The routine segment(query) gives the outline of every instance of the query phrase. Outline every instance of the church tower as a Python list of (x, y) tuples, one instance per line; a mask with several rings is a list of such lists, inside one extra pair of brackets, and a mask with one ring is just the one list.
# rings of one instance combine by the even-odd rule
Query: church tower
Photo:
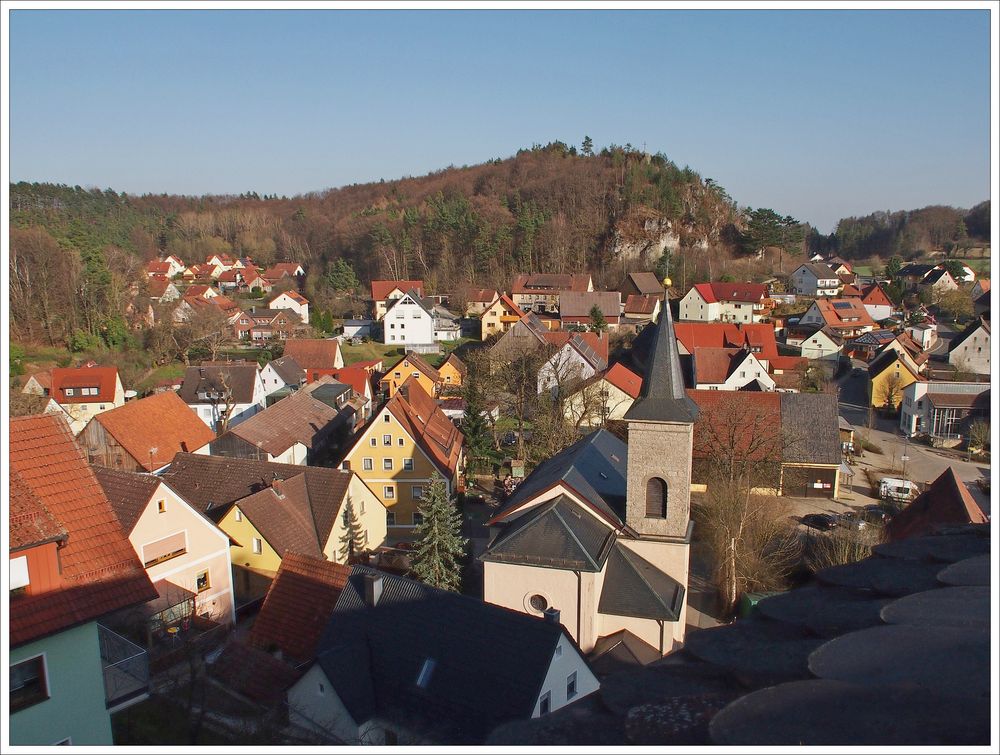
[(628, 424), (626, 524), (640, 534), (641, 539), (685, 539), (689, 527), (693, 425), (698, 415), (698, 408), (685, 392), (672, 316), (665, 291), (664, 301), (647, 362), (646, 373), (640, 395), (624, 417)]

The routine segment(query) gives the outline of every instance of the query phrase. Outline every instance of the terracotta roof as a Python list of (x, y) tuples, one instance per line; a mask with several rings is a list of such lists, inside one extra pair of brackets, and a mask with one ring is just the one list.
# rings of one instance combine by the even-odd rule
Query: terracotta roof
[(414, 367), (429, 378), (435, 383), (441, 382), (440, 374), (437, 369), (428, 364), (417, 352), (407, 351), (406, 354), (386, 370), (386, 376), (400, 365), (403, 361), (407, 361)]
[(693, 353), (692, 363), (693, 367), (695, 384), (721, 384), (745, 361), (749, 354), (742, 349), (728, 348), (715, 348), (707, 347), (696, 349)]
[(657, 295), (629, 295), (625, 303), (624, 314), (629, 315), (651, 315), (656, 311), (657, 305), (661, 300)]
[(938, 525), (965, 524), (986, 524), (989, 520), (971, 496), (965, 484), (958, 477), (953, 467), (949, 466), (931, 485), (928, 489), (892, 518), (886, 527), (886, 533), (889, 540), (898, 540), (931, 533)]
[[(768, 360), (770, 370), (780, 370), (785, 371), (797, 369), (808, 363), (808, 359), (804, 357), (792, 356), (775, 356)], [(771, 378), (776, 378), (773, 374)]]
[(283, 703), (286, 691), (300, 678), (301, 673), (288, 664), (275, 658), (268, 653), (238, 641), (235, 640), (228, 642), (220, 655), (211, 666), (211, 674), (226, 687), (267, 708)]
[(185, 298), (191, 298), (195, 297), (206, 298), (205, 294), (210, 292), (215, 293), (214, 289), (211, 286), (202, 284), (193, 284), (188, 287), (184, 293)]
[(36, 372), (29, 376), (29, 381), (32, 377), (43, 389), (51, 389), (52, 381), (51, 371), (50, 370)]
[(759, 302), (767, 297), (767, 288), (764, 284), (716, 282), (708, 282), (694, 285), (704, 300), (709, 303), (721, 301)]
[(690, 354), (696, 349), (705, 347), (726, 348), (739, 348), (749, 344), (757, 357), (770, 360), (778, 355), (773, 325), (766, 323), (748, 324), (686, 322), (673, 324), (677, 339)]
[[(308, 387), (295, 392), (228, 430), (229, 434), (240, 438), (273, 456), (279, 456), (296, 443), (300, 443), (312, 450), (315, 439), (340, 417), (340, 409), (332, 407), (314, 397)], [(311, 387), (320, 385), (314, 382)]]
[(278, 294), (269, 299), (269, 304), (274, 302), (274, 301), (282, 296), (287, 296), (299, 304), (309, 304), (309, 300), (297, 292), (292, 290), (288, 290)]
[(639, 397), (642, 383), (642, 378), (621, 363), (616, 363), (607, 370), (604, 376), (604, 379), (630, 396), (634, 399)]
[(559, 309), (560, 317), (576, 317), (588, 318), (592, 309), (597, 306), (604, 317), (616, 320), (621, 317), (621, 296), (619, 292), (595, 291), (560, 291)]
[(861, 291), (851, 283), (845, 282), (846, 283), (841, 292), (841, 298), (861, 298)]
[(368, 397), (372, 395), (369, 379), (371, 374), (365, 369), (356, 365), (351, 365), (346, 368), (325, 370), (313, 369), (306, 370), (306, 378), (308, 383), (313, 383), (326, 376), (330, 376), (339, 382), (349, 385), (360, 396)]
[(45, 507), (52, 519), (68, 532), (66, 544), (60, 551), (61, 587), (53, 591), (11, 598), (9, 622), (11, 646), (15, 646), (96, 618), (124, 607), (155, 598), (156, 594), (131, 545), (121, 531), (106, 496), (90, 469), (65, 420), (52, 414), (9, 419), (9, 455), (11, 472), (19, 476), (19, 484), (31, 492)]
[(472, 289), (467, 294), (467, 302), (474, 302), (478, 303), (482, 302), (491, 303), (495, 301), (498, 296), (498, 293), (496, 289)]
[(155, 260), (151, 260), (146, 267), (147, 273), (160, 274), (169, 274), (170, 268), (169, 262)]
[(285, 340), (283, 355), (292, 357), (303, 369), (314, 368), (328, 369), (337, 367), (336, 361), (339, 350), (339, 342), (335, 339), (296, 339)]
[(835, 329), (850, 329), (867, 326), (873, 327), (876, 325), (865, 308), (862, 300), (854, 298), (815, 299), (814, 305), (828, 326)]
[(519, 294), (535, 292), (540, 293), (558, 293), (562, 291), (586, 292), (590, 286), (591, 278), (590, 274), (522, 274), (515, 277), (512, 289), (512, 294)]
[(173, 285), (169, 279), (161, 277), (150, 277), (148, 284), (149, 296), (153, 298), (160, 298), (166, 293), (167, 289)]
[[(52, 368), (51, 373), (51, 383), (50, 394), (61, 404), (97, 403), (114, 401), (118, 372), (117, 367), (83, 367), (79, 368)], [(98, 388), (98, 394), (88, 396), (80, 395), (80, 388)], [(65, 389), (74, 389), (74, 396), (65, 395)]]
[[(451, 479), (456, 472), (462, 449), (463, 436), (439, 406), (413, 378), (404, 381), (394, 396), (387, 402), (385, 409), (390, 411), (441, 471), (446, 478)], [(379, 416), (376, 412), (374, 419)]]
[(294, 277), (298, 268), (302, 267), (299, 263), (293, 262), (277, 263), (263, 272), (263, 277), (269, 279), (278, 279), (285, 276), (289, 276)]
[(464, 376), (468, 374), (468, 368), (457, 355), (453, 351), (444, 362), (442, 366), (445, 364), (450, 364), (460, 375)]
[(10, 474), (9, 523), (10, 547), (12, 552), (54, 541), (65, 540), (67, 536), (66, 530), (55, 518), (38, 496), (25, 484), (16, 470), (12, 469)]
[(487, 307), (488, 310), (499, 300), (505, 308), (518, 317), (524, 317), (525, 314), (512, 299), (505, 294), (501, 293), (491, 301)]
[(688, 390), (687, 395), (697, 404), (700, 414), (694, 428), (693, 457), (700, 458), (711, 456), (716, 447), (719, 435), (724, 436), (736, 452), (757, 460), (778, 459), (781, 453), (781, 394), (774, 392), (755, 392)]
[(885, 305), (892, 306), (892, 302), (878, 283), (873, 283), (862, 288), (861, 293), (862, 303), (874, 306)]
[(423, 280), (373, 280), (371, 283), (371, 296), (374, 301), (384, 301), (388, 295), (395, 289), (405, 293), (413, 289), (417, 291), (417, 295), (423, 297)]
[(161, 478), (148, 474), (143, 474), (94, 466), (93, 471), (108, 499), (124, 533), (129, 535), (148, 505), (156, 490), (162, 482)]
[(210, 399), (199, 398), (199, 392), (223, 391), (223, 382), (227, 382), (233, 398), (238, 403), (248, 404), (253, 402), (254, 390), (257, 380), (258, 368), (256, 364), (235, 364), (228, 365), (212, 365), (206, 364), (186, 368), (181, 388), (177, 394), (186, 405), (210, 403)]
[(655, 274), (651, 272), (638, 272), (634, 273), (630, 273), (627, 277), (640, 293), (640, 295), (653, 295), (659, 298), (663, 296), (663, 288), (662, 284)]
[(268, 592), (248, 638), (250, 644), (262, 650), (270, 651), (280, 649), (284, 657), (298, 663), (304, 663), (314, 659), (319, 640), (327, 626), (334, 607), (351, 573), (351, 567), (297, 553), (286, 553)]
[[(153, 471), (167, 464), (178, 451), (196, 451), (215, 438), (215, 434), (208, 427), (185, 403), (177, 394), (170, 391), (131, 401), (120, 407), (96, 415), (91, 421), (100, 424), (129, 454), (145, 471)], [(150, 450), (156, 448), (155, 452), (151, 457)]]

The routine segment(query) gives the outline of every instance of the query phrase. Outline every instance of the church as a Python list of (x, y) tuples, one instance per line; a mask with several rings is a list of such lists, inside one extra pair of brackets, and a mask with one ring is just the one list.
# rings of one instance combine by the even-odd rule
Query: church
[(530, 614), (556, 616), (585, 653), (601, 654), (602, 649), (626, 639), (633, 655), (654, 659), (680, 647), (684, 641), (691, 533), (690, 500), (693, 429), (699, 411), (685, 391), (670, 309), (665, 307), (657, 325), (642, 393), (624, 417), (628, 427), (627, 445), (605, 429), (593, 432), (534, 469), (490, 523), (490, 542), (483, 556), (485, 601)]

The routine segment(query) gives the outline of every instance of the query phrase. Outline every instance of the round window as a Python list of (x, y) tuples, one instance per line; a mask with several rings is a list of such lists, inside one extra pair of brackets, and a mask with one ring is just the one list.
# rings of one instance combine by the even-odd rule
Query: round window
[(546, 598), (539, 594), (535, 594), (530, 597), (529, 602), (531, 608), (539, 612), (544, 612), (548, 606), (548, 602)]

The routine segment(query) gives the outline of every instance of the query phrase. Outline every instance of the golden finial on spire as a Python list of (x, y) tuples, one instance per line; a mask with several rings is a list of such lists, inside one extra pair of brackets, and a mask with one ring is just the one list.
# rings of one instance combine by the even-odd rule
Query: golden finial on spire
[(668, 277), (664, 277), (662, 281), (663, 287), (665, 288), (669, 288), (672, 284), (672, 280)]

